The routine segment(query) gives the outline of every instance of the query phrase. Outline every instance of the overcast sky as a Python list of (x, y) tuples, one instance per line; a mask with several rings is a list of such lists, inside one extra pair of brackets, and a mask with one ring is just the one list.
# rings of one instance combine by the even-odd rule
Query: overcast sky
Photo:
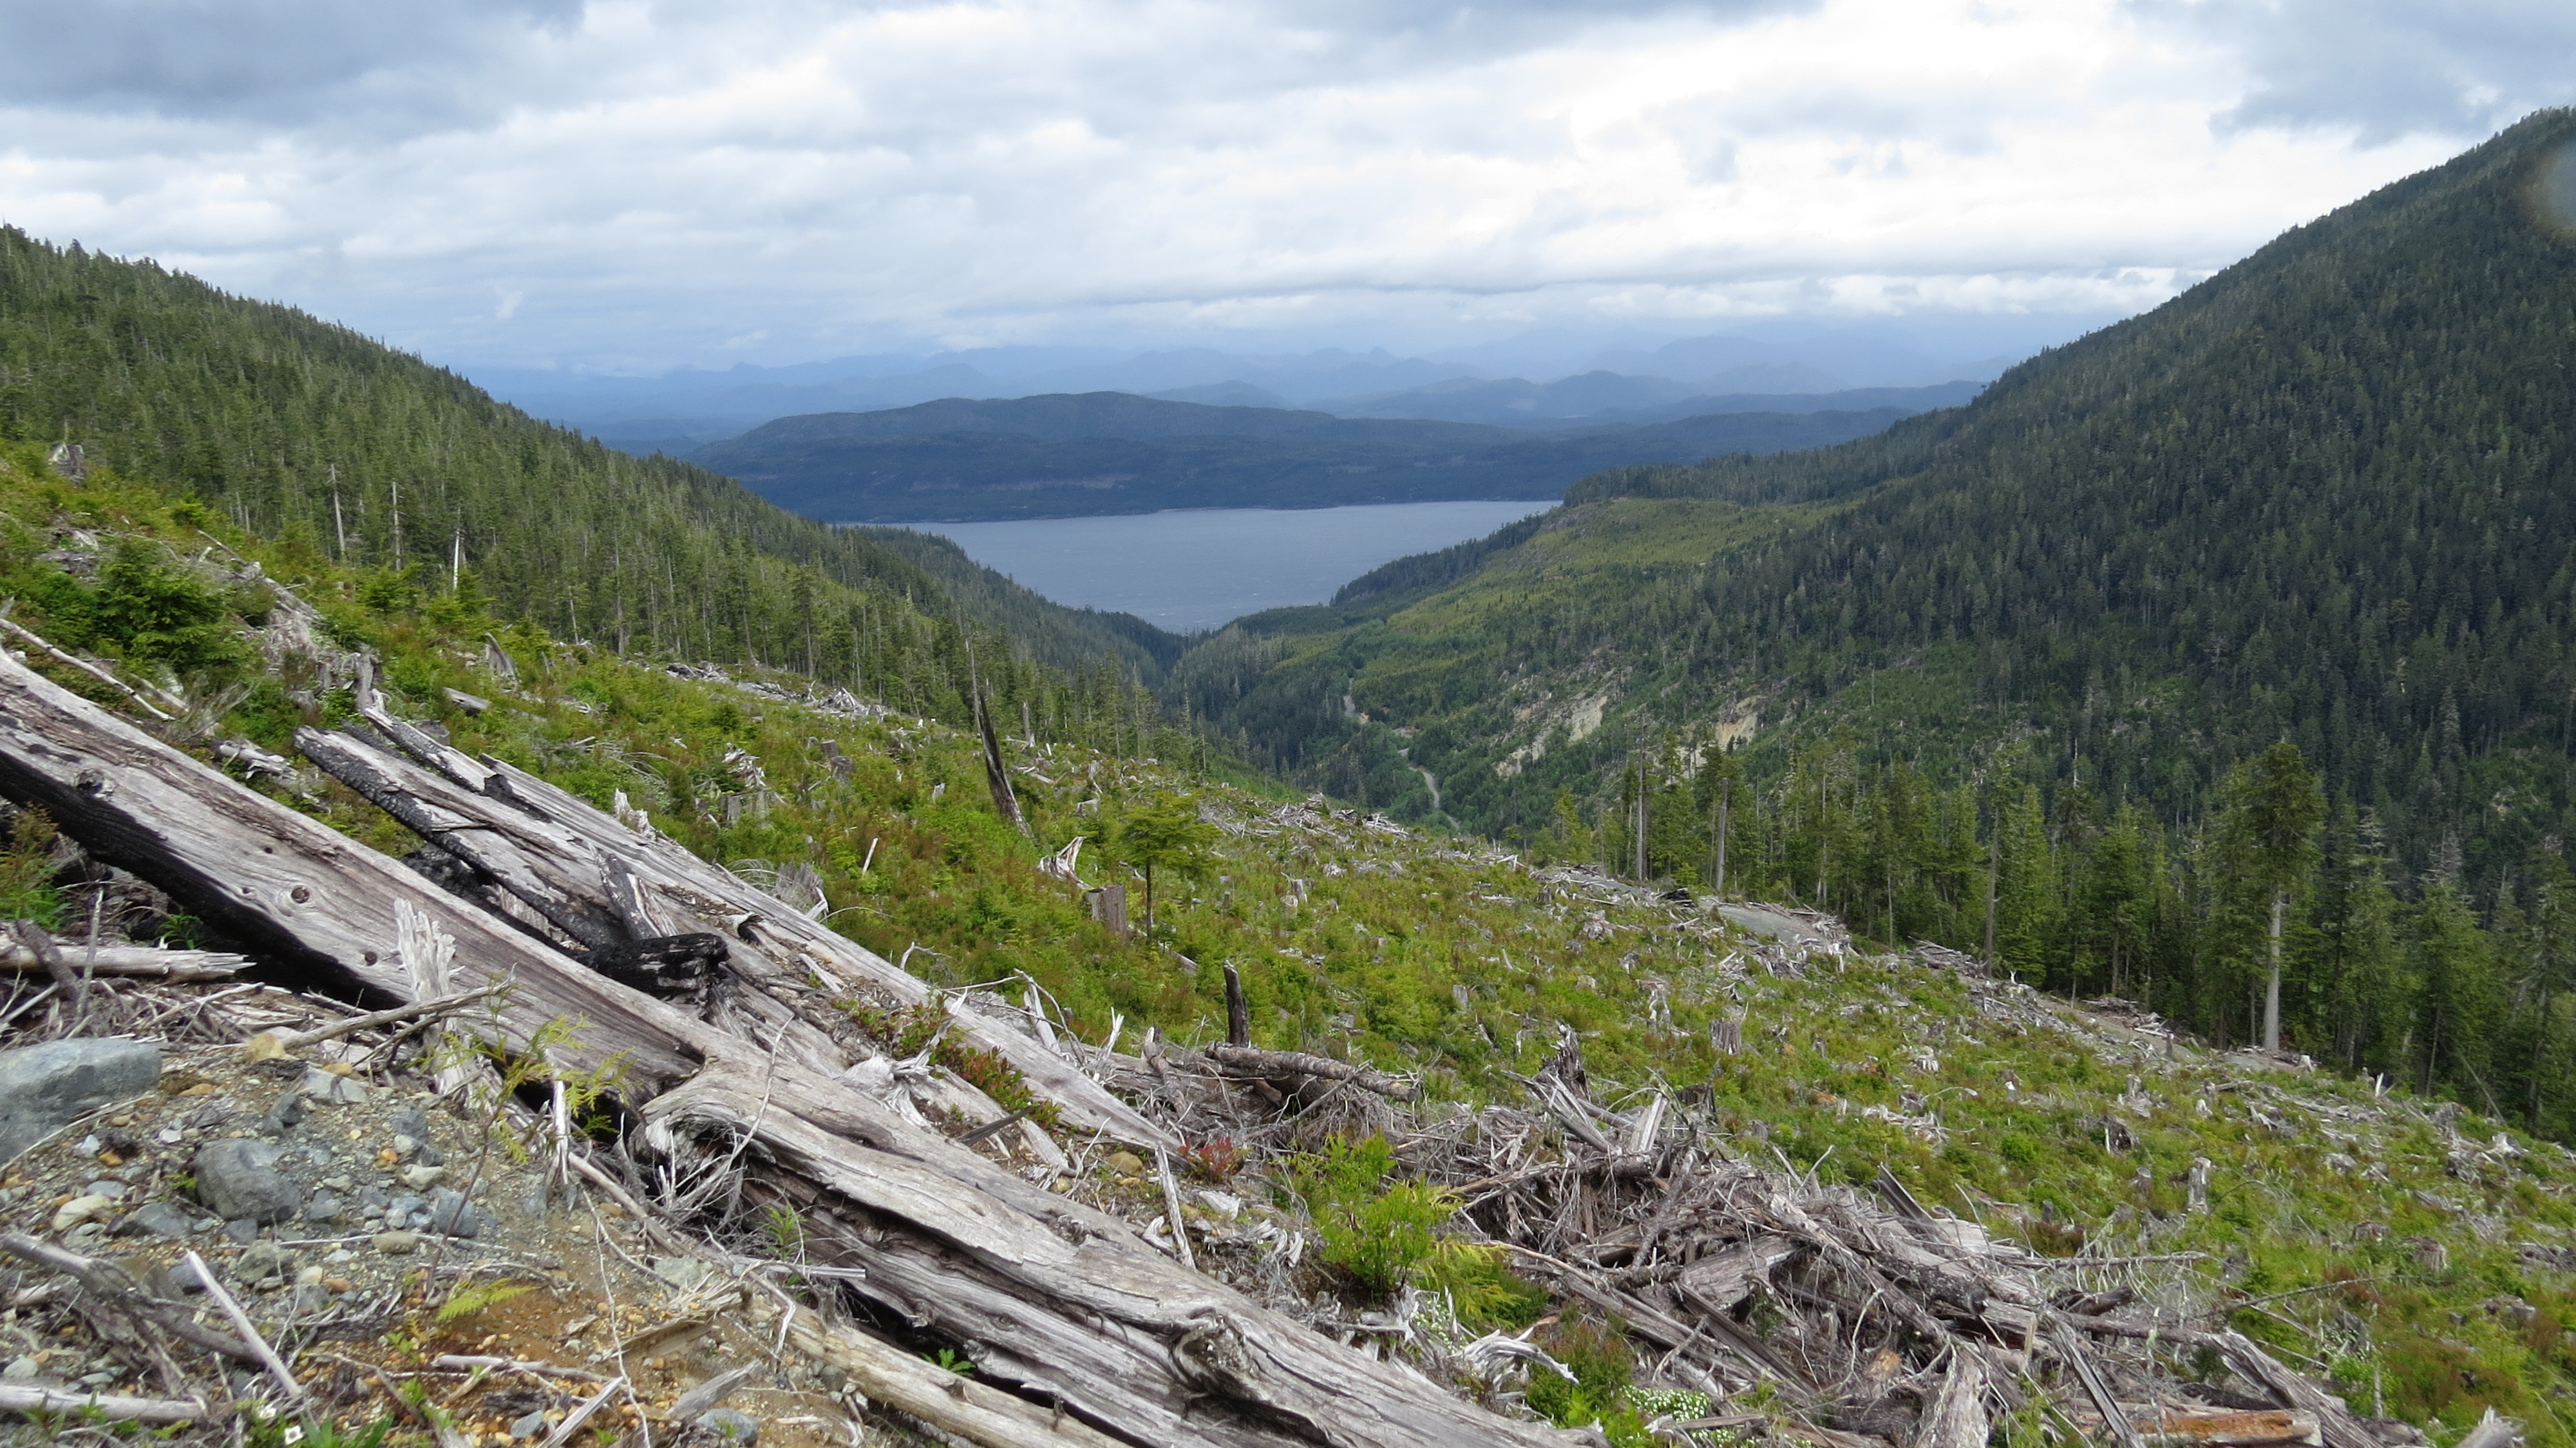
[(2024, 313), (2094, 317), (2145, 308), (2288, 226), (2434, 162), (2576, 88), (2576, 7), (2563, 0), (1805, 0), (1461, 5), (1422, 0), (999, 0), (995, 3), (587, 3), (577, 0), (0, 0), (0, 218), (42, 237), (159, 258), (241, 292), (289, 301), (453, 364), (634, 371), (1007, 342), (1431, 348), (1537, 328), (1630, 324), (1682, 336), (1761, 317)]

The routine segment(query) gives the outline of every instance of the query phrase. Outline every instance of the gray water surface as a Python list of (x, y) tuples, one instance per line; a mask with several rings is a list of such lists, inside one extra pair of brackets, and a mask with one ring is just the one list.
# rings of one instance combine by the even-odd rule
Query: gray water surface
[(1472, 501), (1363, 506), (1304, 510), (1215, 509), (1045, 520), (903, 525), (952, 538), (976, 561), (1059, 603), (1130, 612), (1174, 633), (1212, 629), (1235, 617), (1265, 609), (1327, 602), (1341, 585), (1386, 562), (1475, 538), (1554, 505), (1538, 501)]

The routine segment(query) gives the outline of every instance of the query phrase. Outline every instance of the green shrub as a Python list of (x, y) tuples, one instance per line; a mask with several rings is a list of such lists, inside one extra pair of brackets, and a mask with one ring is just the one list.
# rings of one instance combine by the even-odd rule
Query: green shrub
[(248, 664), (252, 652), (236, 633), (226, 595), (177, 567), (154, 545), (129, 540), (119, 544), (101, 565), (94, 626), (98, 639), (116, 645), (126, 658), (162, 664), (181, 674), (230, 671)]
[(63, 898), (52, 882), (55, 871), (50, 852), (58, 831), (47, 816), (36, 809), (18, 811), (0, 838), (0, 920), (30, 919), (50, 929), (59, 925), (64, 911)]
[(1408, 1284), (1446, 1295), (1462, 1324), (1527, 1323), (1544, 1308), (1544, 1295), (1506, 1271), (1498, 1248), (1460, 1241), (1439, 1231), (1456, 1215), (1460, 1204), (1455, 1192), (1421, 1181), (1393, 1181), (1394, 1149), (1382, 1136), (1330, 1142), (1323, 1153), (1292, 1162), (1287, 1176), (1292, 1189), (1304, 1199), (1322, 1243), (1321, 1260), (1344, 1274), (1366, 1296), (1383, 1301)]

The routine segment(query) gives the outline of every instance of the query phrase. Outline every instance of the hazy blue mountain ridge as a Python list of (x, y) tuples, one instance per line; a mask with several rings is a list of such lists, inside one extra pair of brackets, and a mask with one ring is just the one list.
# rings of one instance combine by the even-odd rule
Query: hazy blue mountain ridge
[(1815, 447), (1880, 431), (1905, 414), (1892, 407), (1859, 412), (1739, 413), (1650, 426), (1618, 425), (1547, 434), (1441, 421), (1337, 418), (1321, 412), (1207, 405), (1109, 393), (987, 401), (948, 399), (904, 409), (786, 418), (689, 454), (791, 511), (834, 522), (960, 521), (1129, 513), (1204, 507), (1319, 507), (1377, 503), (1555, 498), (1578, 479), (1606, 468)]

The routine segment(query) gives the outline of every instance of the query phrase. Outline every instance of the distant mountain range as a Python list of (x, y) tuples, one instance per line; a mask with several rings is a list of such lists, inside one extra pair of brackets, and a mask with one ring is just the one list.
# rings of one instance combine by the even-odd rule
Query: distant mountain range
[[(1661, 378), (1595, 371), (1540, 385), (1516, 378), (1491, 381), (1456, 379), (1402, 391), (1320, 401), (1314, 407), (1344, 417), (1430, 419), (1528, 429), (1568, 429), (1622, 422), (1653, 423), (1724, 413), (1809, 413), (1825, 411), (1863, 412), (1892, 406), (1908, 414), (1964, 404), (1975, 397), (1984, 383), (1964, 380), (1926, 387), (1847, 389), (1818, 392), (1710, 394), (1705, 388)], [(1805, 369), (1762, 369), (1786, 374)]]
[(781, 507), (830, 522), (961, 521), (1129, 513), (1203, 507), (1318, 507), (1368, 503), (1556, 498), (1576, 480), (1605, 468), (1806, 449), (1871, 435), (1912, 413), (1974, 392), (1966, 386), (1913, 390), (1940, 396), (1861, 408), (1735, 410), (1664, 422), (1574, 426), (1540, 434), (1477, 422), (1337, 417), (1321, 411), (1169, 400), (1115, 392), (1049, 395), (993, 401), (952, 398), (902, 408), (789, 417), (689, 452), (690, 460), (735, 478)]
[(1538, 334), (1425, 357), (1335, 348), (1264, 354), (1199, 347), (1131, 352), (1095, 347), (1012, 346), (935, 353), (862, 355), (786, 366), (742, 365), (720, 371), (685, 369), (653, 378), (474, 369), (475, 380), (529, 411), (626, 450), (678, 454), (789, 415), (892, 409), (945, 398), (996, 399), (1112, 391), (1206, 404), (1314, 409), (1347, 416), (1416, 417), (1539, 429), (1624, 421), (1666, 421), (1713, 411), (1865, 409), (1882, 403), (1857, 398), (1808, 404), (1705, 406), (1691, 398), (1826, 396), (1856, 388), (1900, 390), (1990, 380), (2014, 359), (2081, 331), (2081, 318), (2007, 328), (1952, 322), (1941, 328), (1881, 323), (1773, 328), (1777, 336), (1722, 335), (1669, 340), (1604, 333), (1588, 338)]

